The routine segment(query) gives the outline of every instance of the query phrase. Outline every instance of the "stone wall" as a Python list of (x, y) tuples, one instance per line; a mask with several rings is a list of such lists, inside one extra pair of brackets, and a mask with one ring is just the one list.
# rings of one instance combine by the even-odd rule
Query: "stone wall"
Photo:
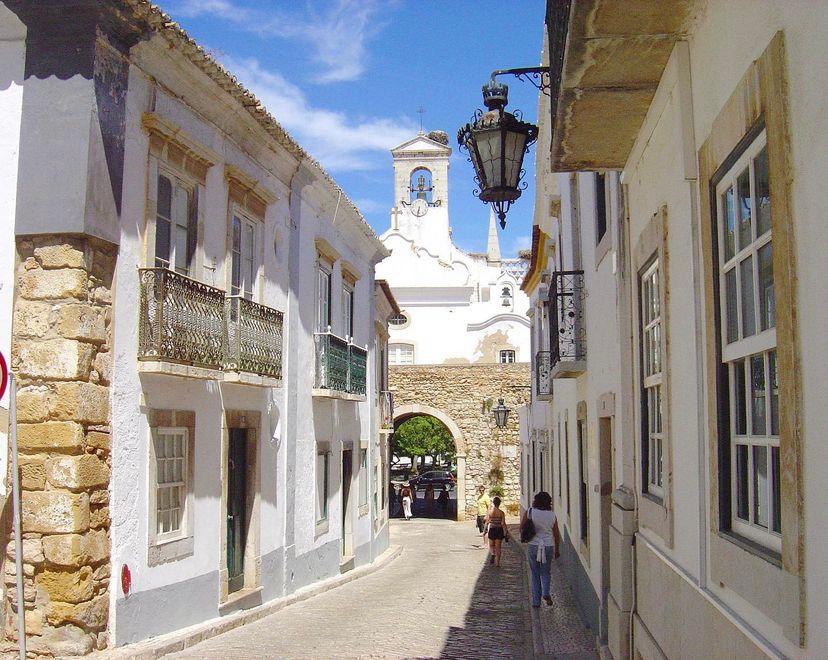
[[(466, 517), (473, 517), (476, 512), (476, 489), (479, 484), (491, 485), (493, 475), (491, 471), (498, 468), (502, 471), (505, 505), (515, 512), (520, 500), (520, 448), (517, 406), (527, 401), (530, 393), (530, 366), (527, 362), (514, 364), (391, 366), (390, 371), (390, 384), (396, 410), (403, 406), (417, 404), (432, 407), (439, 410), (456, 424), (462, 433), (465, 447), (458, 446), (458, 454), (465, 452), (465, 505)], [(496, 428), (491, 408), (501, 397), (512, 410), (506, 429)], [(462, 502), (458, 502), (458, 511), (463, 510)]]
[[(112, 285), (116, 249), (108, 243), (74, 236), (51, 235), (17, 239), (17, 277), (13, 317), (12, 365), (18, 375), (17, 419), (22, 496), (23, 558), (26, 630), (31, 652), (41, 655), (75, 655), (106, 647), (110, 575), (109, 552), (110, 407), (109, 403)], [(9, 528), (6, 539), (4, 628), (7, 641), (17, 639), (14, 538)]]

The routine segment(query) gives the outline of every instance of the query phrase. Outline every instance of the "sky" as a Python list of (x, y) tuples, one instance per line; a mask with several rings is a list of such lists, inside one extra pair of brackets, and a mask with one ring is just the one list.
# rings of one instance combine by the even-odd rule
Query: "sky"
[[(390, 149), (417, 135), (422, 117), (424, 131), (445, 130), (452, 148), (449, 175), (450, 220), (455, 241), (464, 251), (485, 251), (489, 216), (488, 207), (474, 197), (473, 169), (465, 153), (457, 150), (456, 133), (482, 103), (481, 88), (493, 69), (539, 65), (545, 0), (159, 0), (163, 9), (263, 102), (269, 111), (296, 140), (323, 165), (356, 204), (379, 235), (389, 228), (393, 199), (393, 176)], [(504, 258), (530, 247), (535, 152), (533, 146), (524, 163), (529, 187), (509, 212), (506, 229), (499, 234)], [(536, 124), (538, 91), (530, 84), (511, 77), (499, 78), (509, 85), (509, 110), (522, 109), (525, 119)]]

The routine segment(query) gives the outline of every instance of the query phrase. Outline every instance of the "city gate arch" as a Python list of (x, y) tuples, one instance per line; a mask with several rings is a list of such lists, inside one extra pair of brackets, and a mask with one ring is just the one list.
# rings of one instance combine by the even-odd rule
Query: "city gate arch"
[(456, 453), (457, 479), (456, 489), (458, 501), (456, 509), (456, 518), (459, 522), (465, 519), (465, 513), (463, 504), (463, 497), (466, 492), (465, 483), (466, 445), (462, 431), (453, 419), (441, 410), (428, 405), (418, 404), (404, 404), (406, 405), (395, 406), (393, 424), (395, 428), (404, 421), (414, 416), (423, 415), (434, 417), (444, 424), (452, 436), (455, 446)]

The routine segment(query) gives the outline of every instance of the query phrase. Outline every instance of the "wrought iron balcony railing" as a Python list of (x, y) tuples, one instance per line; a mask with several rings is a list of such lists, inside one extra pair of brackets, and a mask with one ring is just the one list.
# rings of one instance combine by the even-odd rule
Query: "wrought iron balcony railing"
[(366, 391), (367, 351), (330, 332), (319, 332), (314, 334), (316, 358), (315, 388), (360, 395), (364, 395)]
[(584, 319), (584, 302), (585, 296), (584, 273), (581, 269), (577, 271), (559, 271), (554, 273), (552, 285), (550, 289), (551, 325), (550, 337), (552, 376), (557, 377), (573, 376), (583, 372), (586, 367), (586, 333)]
[(248, 300), (240, 296), (227, 296), (225, 300), (226, 312), (225, 370), (249, 372), (281, 379), (283, 315), (280, 311)]
[(538, 351), (535, 356), (535, 362), (534, 366), (535, 372), (535, 389), (537, 397), (547, 397), (552, 395), (553, 391), (553, 387), (551, 353), (550, 351)]
[(349, 367), (348, 392), (353, 394), (366, 395), (367, 356), (367, 350), (353, 344), (349, 344)]
[(393, 393), (389, 391), (380, 391), (380, 420), (382, 429), (393, 429), (393, 412), (394, 408), (393, 397)]
[(177, 362), (218, 369), (223, 365), (224, 319), (224, 292), (164, 268), (148, 268), (139, 270), (141, 291), (139, 330), (139, 358)]
[(145, 360), (158, 360), (231, 371), (242, 371), (281, 379), (283, 316), (281, 312), (237, 296), (226, 296), (223, 291), (199, 282), (165, 268), (139, 269), (141, 293), (139, 317), (139, 358)]

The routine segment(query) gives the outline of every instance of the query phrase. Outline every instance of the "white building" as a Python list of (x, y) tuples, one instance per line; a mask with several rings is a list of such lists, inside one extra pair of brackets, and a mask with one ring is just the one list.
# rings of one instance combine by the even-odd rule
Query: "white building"
[[(72, 20), (62, 20), (46, 4), (11, 2), (1, 5), (3, 139), (20, 159), (3, 165), (4, 206), (4, 245), (16, 245), (16, 261), (3, 261), (2, 283), (15, 283), (11, 354), (19, 379), (18, 414), (21, 462), (27, 632), (32, 646), (59, 656), (142, 640), (260, 604), (375, 559), (387, 548), (387, 408), (386, 319), (398, 311), (388, 287), (374, 282), (374, 266), (389, 253), (336, 183), (243, 88), (156, 8), (142, 1), (112, 1), (72, 7)], [(6, 635), (13, 634), (15, 590), (6, 592)]]
[(827, 646), (828, 573), (823, 478), (828, 462), (821, 436), (826, 424), (824, 295), (820, 286), (826, 243), (820, 212), (823, 166), (827, 160), (825, 100), (828, 13), (824, 4), (775, 2), (648, 2), (646, 19), (621, 0), (548, 1), (546, 61), (556, 62), (550, 99), (541, 103), (535, 238), (531, 269), (522, 286), (531, 296), (538, 359), (533, 363), (534, 401), (523, 413), (525, 450), (523, 482), (551, 491), (564, 535), (563, 559), (583, 616), (613, 658), (822, 657)]
[(493, 216), (489, 219), (487, 251), (483, 254), (465, 253), (452, 242), (448, 180), (450, 151), (445, 133), (422, 133), (392, 150), (394, 173), (394, 206), (391, 212), (391, 227), (380, 237), (391, 255), (378, 266), (377, 273), (389, 282), (402, 313), (391, 321), (390, 364), (459, 364), (528, 362), (529, 358), (528, 320), (526, 314), (529, 299), (518, 289), (527, 265), (525, 259), (502, 259)]

